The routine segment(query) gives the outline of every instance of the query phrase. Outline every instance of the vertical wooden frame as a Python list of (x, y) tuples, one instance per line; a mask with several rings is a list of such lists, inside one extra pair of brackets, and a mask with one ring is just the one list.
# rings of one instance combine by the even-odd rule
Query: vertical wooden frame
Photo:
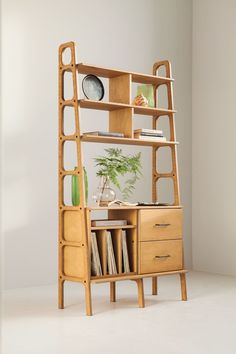
[[(75, 44), (72, 42), (62, 44), (59, 48), (59, 109), (58, 107), (59, 115), (59, 167), (59, 247), (59, 285), (58, 289), (59, 301), (59, 308), (64, 308), (64, 282), (67, 278), (64, 273), (64, 254), (63, 219), (64, 216), (63, 211), (67, 208), (64, 204), (64, 190), (63, 181), (66, 175), (70, 174), (79, 176), (78, 180), (80, 196), (80, 205), (75, 207), (70, 208), (78, 212), (78, 217), (82, 212), (82, 221), (81, 225), (82, 239), (82, 243), (77, 244), (73, 243), (73, 247), (80, 247), (83, 255), (81, 263), (82, 262), (83, 275), (77, 276), (77, 281), (81, 281), (85, 285), (86, 299), (86, 311), (88, 315), (92, 315), (91, 300), (90, 277), (90, 267), (89, 250), (87, 220), (89, 216), (85, 213), (84, 188), (83, 180), (84, 180), (83, 172), (82, 157), (80, 145), (79, 105), (78, 102), (77, 79), (75, 48)], [(74, 171), (69, 171), (69, 173), (64, 170), (64, 143), (68, 140), (76, 142), (77, 162), (77, 169)], [(68, 106), (73, 107), (74, 111), (75, 127), (75, 134), (69, 137), (64, 135), (64, 131), (63, 127), (64, 121), (64, 109)], [(67, 71), (71, 72), (73, 85), (73, 97), (68, 100), (64, 100), (64, 75)], [(70, 49), (71, 59), (70, 63), (65, 65), (63, 62), (63, 52)], [(67, 259), (67, 267), (70, 261)], [(68, 246), (69, 247), (70, 242), (67, 242)]]
[[(153, 147), (152, 152), (152, 198), (154, 202), (158, 200), (158, 192), (157, 183), (159, 178), (168, 178), (166, 177), (172, 178), (173, 182), (174, 192), (174, 205), (180, 205), (179, 185), (178, 176), (177, 153), (177, 149), (176, 145), (171, 145), (172, 167), (172, 172), (167, 174), (159, 174), (157, 171), (157, 160), (156, 156), (158, 148)], [(165, 60), (166, 61), (161, 61), (154, 64), (153, 69), (153, 75), (157, 75), (160, 67), (164, 66), (166, 70), (166, 78), (172, 78), (172, 74), (171, 65), (169, 61)], [(168, 110), (174, 110), (173, 95), (173, 86), (172, 81), (166, 83), (167, 88), (168, 102)], [(170, 137), (170, 141), (176, 141), (175, 128), (174, 113), (168, 113), (169, 119)], [(158, 85), (154, 87), (154, 92), (155, 106), (158, 107), (157, 96), (157, 91), (159, 86)], [(159, 117), (155, 116), (153, 119), (153, 129), (157, 129), (157, 123)]]

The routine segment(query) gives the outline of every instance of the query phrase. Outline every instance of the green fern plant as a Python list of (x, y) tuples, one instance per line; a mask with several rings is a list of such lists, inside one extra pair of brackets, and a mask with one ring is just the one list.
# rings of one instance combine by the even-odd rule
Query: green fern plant
[[(100, 156), (95, 158), (96, 166), (99, 168), (96, 174), (98, 176), (102, 176), (109, 177), (110, 181), (122, 192), (122, 197), (126, 200), (131, 196), (135, 189), (134, 185), (141, 175), (141, 162), (140, 160), (141, 156), (140, 152), (132, 156), (128, 155), (126, 156), (122, 154), (122, 150), (118, 148), (109, 148), (105, 150), (107, 156)], [(126, 175), (128, 173), (130, 173), (130, 177), (124, 183), (125, 185), (123, 189), (121, 186), (118, 177)]]

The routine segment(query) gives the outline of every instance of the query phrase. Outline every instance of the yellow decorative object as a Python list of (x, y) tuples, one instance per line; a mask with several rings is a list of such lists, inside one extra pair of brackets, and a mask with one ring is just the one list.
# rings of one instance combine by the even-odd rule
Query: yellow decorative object
[(142, 94), (141, 94), (137, 96), (136, 96), (133, 101), (133, 105), (142, 106), (148, 106), (148, 101), (146, 97)]

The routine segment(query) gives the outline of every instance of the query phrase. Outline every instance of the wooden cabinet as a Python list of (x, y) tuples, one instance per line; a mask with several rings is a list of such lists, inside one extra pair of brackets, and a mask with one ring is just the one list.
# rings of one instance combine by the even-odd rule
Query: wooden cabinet
[[(120, 280), (133, 280), (137, 283), (139, 307), (144, 307), (144, 299), (143, 278), (152, 276), (152, 293), (157, 295), (157, 276), (175, 274), (180, 275), (182, 300), (187, 300), (185, 273), (183, 258), (182, 219), (182, 208), (180, 204), (177, 159), (177, 143), (175, 133), (173, 98), (173, 81), (170, 62), (166, 60), (154, 63), (152, 74), (143, 74), (105, 68), (76, 62), (75, 43), (70, 42), (59, 45), (59, 97), (58, 101), (59, 123), (59, 155), (58, 173), (59, 189), (58, 207), (59, 211), (59, 229), (58, 302), (59, 308), (64, 308), (64, 281), (73, 281), (81, 283), (85, 287), (86, 310), (87, 315), (92, 315), (91, 285), (95, 283), (110, 282), (110, 301), (116, 301), (116, 282)], [(173, 185), (173, 202), (166, 206), (102, 207), (90, 207), (85, 201), (83, 160), (82, 145), (90, 142), (103, 144), (134, 145), (141, 147), (147, 147), (151, 150), (152, 188), (152, 200), (155, 204), (158, 200), (158, 182), (162, 179), (169, 179)], [(125, 134), (122, 138), (111, 136), (99, 136), (88, 134), (82, 134), (80, 121), (86, 109), (108, 111), (108, 118), (107, 131)], [(109, 88), (107, 101), (97, 101), (86, 99), (79, 99), (78, 75), (92, 74), (107, 80)], [(127, 246), (130, 265), (130, 272), (124, 273), (122, 266), (121, 237), (122, 227), (91, 227), (91, 213), (99, 211), (106, 212), (109, 219), (126, 219), (128, 224), (125, 228), (127, 235)], [(138, 139), (134, 138), (135, 115), (145, 115), (150, 122), (150, 129), (158, 129), (159, 118), (165, 116), (169, 124), (169, 135), (168, 140)], [(133, 83), (153, 85), (155, 107), (150, 107), (137, 106), (132, 104), (132, 95)], [(91, 276), (91, 234), (94, 230), (97, 234), (98, 244), (103, 272), (101, 276)], [(80, 199), (79, 205), (68, 204), (65, 197), (65, 181), (73, 177), (77, 176)], [(106, 240), (108, 231), (111, 235), (118, 269), (117, 274), (111, 276), (107, 271), (107, 250)], [(172, 166), (171, 170), (167, 172), (159, 171), (159, 150), (167, 147), (170, 151)], [(76, 157), (75, 166), (70, 169), (65, 168), (64, 154), (65, 144), (74, 143)], [(65, 129), (66, 113), (69, 109), (73, 112), (74, 132), (67, 134)], [(159, 88), (166, 85), (167, 101), (167, 107), (160, 107), (158, 99)], [(65, 85), (65, 75), (69, 75), (72, 91), (71, 97), (67, 97), (68, 81)], [(165, 77), (158, 76), (158, 71), (162, 66), (165, 70)], [(64, 54), (67, 50), (71, 59), (64, 63)]]
[(140, 241), (162, 240), (175, 239), (182, 239), (182, 209), (161, 209), (159, 210), (141, 210), (139, 214), (140, 220)]
[(152, 273), (170, 271), (178, 270), (182, 269), (183, 264), (182, 259), (182, 240), (169, 240), (167, 241), (158, 241), (142, 242), (140, 246), (140, 274), (147, 273)]
[(183, 268), (182, 236), (182, 209), (168, 209), (150, 210), (140, 210), (139, 213), (139, 269), (140, 274), (160, 272), (179, 270)]

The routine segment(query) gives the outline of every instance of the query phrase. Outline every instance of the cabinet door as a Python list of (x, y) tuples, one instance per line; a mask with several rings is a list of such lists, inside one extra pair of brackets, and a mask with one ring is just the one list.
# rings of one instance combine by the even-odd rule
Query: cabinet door
[(182, 209), (162, 209), (156, 210), (148, 209), (146, 210), (140, 210), (140, 235), (139, 240), (142, 241), (159, 240), (178, 239), (182, 239)]
[(140, 263), (140, 274), (149, 273), (169, 271), (179, 270), (183, 268), (182, 251), (182, 240), (171, 240), (169, 241), (159, 241), (141, 242), (140, 247), (141, 252)]

